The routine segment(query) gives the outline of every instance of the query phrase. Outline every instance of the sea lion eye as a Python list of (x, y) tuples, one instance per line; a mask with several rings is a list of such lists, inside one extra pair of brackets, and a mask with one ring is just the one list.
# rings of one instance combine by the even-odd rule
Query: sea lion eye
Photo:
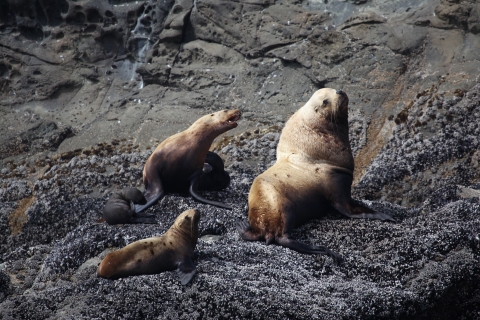
[(323, 101), (323, 105), (327, 105), (329, 102), (329, 100), (328, 99), (324, 99)]
[(211, 114), (212, 118), (214, 115), (215, 114)]

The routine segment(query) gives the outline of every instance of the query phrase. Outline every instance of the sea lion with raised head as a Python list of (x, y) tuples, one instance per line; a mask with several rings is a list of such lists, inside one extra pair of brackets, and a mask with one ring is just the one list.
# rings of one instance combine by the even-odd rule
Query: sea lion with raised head
[(187, 210), (177, 217), (174, 223), (166, 233), (161, 236), (144, 239), (134, 242), (116, 251), (107, 254), (100, 264), (97, 271), (97, 275), (104, 278), (113, 279), (137, 275), (156, 274), (166, 271), (172, 271), (177, 270), (182, 284), (185, 285), (192, 279), (196, 272), (196, 268), (192, 260), (197, 242), (198, 238), (198, 226), (200, 218), (200, 213), (196, 210)]
[(156, 222), (153, 216), (137, 214), (135, 211), (135, 204), (143, 205), (147, 202), (142, 192), (136, 188), (124, 188), (123, 190), (114, 192), (106, 203), (103, 212), (103, 217), (108, 224), (150, 223), (156, 223)]
[[(223, 110), (202, 117), (196, 121), (186, 130), (170, 137), (161, 142), (147, 160), (143, 172), (143, 180), (145, 187), (145, 197), (148, 202), (144, 205), (136, 205), (135, 208), (137, 213), (146, 209), (160, 200), (166, 192), (182, 192), (189, 191), (193, 198), (200, 202), (224, 208), (231, 209), (229, 205), (219, 202), (205, 199), (198, 192), (198, 187), (202, 180), (206, 181), (211, 177), (217, 177), (223, 185), (229, 185), (230, 179), (218, 173), (219, 159), (223, 168), (223, 162), (215, 153), (209, 153), (209, 149), (214, 139), (221, 134), (236, 127), (241, 114), (240, 110)], [(205, 186), (212, 188), (211, 182), (205, 182)], [(211, 161), (212, 165), (205, 161)]]
[(330, 255), (336, 262), (342, 262), (342, 257), (323, 246), (308, 245), (290, 238), (291, 231), (296, 227), (310, 220), (322, 217), (328, 208), (334, 208), (344, 215), (351, 218), (366, 218), (386, 220), (393, 220), (389, 215), (375, 211), (351, 199), (351, 186), (353, 179), (354, 161), (349, 143), (348, 118), (348, 98), (344, 91), (325, 88), (315, 92), (309, 101), (288, 120), (281, 134), (277, 149), (277, 161), (273, 166), (255, 178), (248, 197), (248, 222), (238, 222), (237, 229), (243, 239), (251, 241), (264, 240), (268, 244), (274, 243), (302, 253)]

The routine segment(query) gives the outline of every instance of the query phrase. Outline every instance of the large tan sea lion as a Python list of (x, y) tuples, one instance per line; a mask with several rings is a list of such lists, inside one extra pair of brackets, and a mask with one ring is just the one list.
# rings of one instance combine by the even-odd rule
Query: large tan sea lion
[(103, 259), (98, 268), (97, 273), (98, 276), (110, 279), (116, 279), (129, 276), (160, 273), (166, 271), (173, 271), (178, 269), (178, 273), (182, 284), (185, 285), (192, 279), (196, 272), (196, 268), (192, 261), (194, 251), (198, 238), (198, 226), (200, 218), (200, 213), (196, 210), (187, 210), (177, 218), (172, 226), (166, 233), (159, 237), (154, 237), (141, 240), (132, 243), (119, 250), (110, 253)]
[[(135, 208), (137, 213), (142, 211), (153, 205), (163, 197), (166, 192), (184, 192), (188, 190), (194, 199), (201, 202), (225, 208), (232, 209), (229, 205), (219, 202), (207, 200), (198, 193), (198, 185), (215, 190), (220, 186), (228, 186), (231, 178), (223, 171), (223, 161), (215, 153), (208, 151), (214, 139), (221, 134), (236, 127), (241, 114), (240, 110), (223, 110), (202, 117), (195, 122), (186, 130), (170, 137), (161, 142), (147, 160), (143, 172), (143, 180), (145, 187), (145, 196), (148, 202), (144, 205), (136, 205)], [(212, 185), (216, 180), (218, 184), (216, 186)]]
[(296, 227), (312, 219), (320, 218), (331, 206), (349, 218), (366, 218), (386, 220), (394, 220), (387, 214), (376, 212), (351, 199), (351, 186), (353, 179), (354, 161), (349, 143), (348, 126), (348, 98), (344, 91), (325, 88), (315, 92), (309, 101), (288, 120), (281, 134), (277, 150), (277, 160), (274, 165), (255, 179), (250, 190), (248, 201), (249, 210), (248, 215), (249, 222), (239, 222), (237, 228), (242, 238), (250, 241), (265, 240), (268, 245), (274, 243), (304, 253), (329, 255), (338, 262), (342, 261), (341, 257), (324, 246), (308, 245), (290, 238), (291, 231)]

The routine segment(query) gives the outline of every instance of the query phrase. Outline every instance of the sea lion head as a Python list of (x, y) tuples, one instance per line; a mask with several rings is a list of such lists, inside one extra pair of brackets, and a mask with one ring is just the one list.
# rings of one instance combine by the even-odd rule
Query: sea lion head
[(199, 211), (195, 209), (191, 209), (185, 211), (177, 217), (172, 227), (182, 234), (196, 243), (198, 236), (198, 228), (200, 217), (201, 216)]
[(280, 137), (277, 149), (277, 160), (284, 159), (290, 159), (287, 161), (306, 162), (324, 162), (353, 171), (354, 164), (349, 141), (348, 114), (348, 96), (342, 91), (329, 88), (323, 88), (315, 92), (305, 105), (301, 108), (287, 121)]
[(129, 187), (128, 188), (124, 188), (121, 192), (120, 190), (120, 194), (124, 199), (128, 201), (132, 201), (136, 204), (145, 204), (146, 200), (143, 193), (139, 190), (137, 188)]
[(223, 110), (203, 116), (194, 123), (193, 126), (200, 126), (210, 132), (214, 132), (217, 136), (221, 134), (238, 126), (237, 122), (241, 115), (241, 111), (237, 109), (233, 110)]
[(316, 91), (302, 109), (310, 117), (317, 119), (322, 119), (337, 124), (343, 124), (348, 125), (348, 104), (349, 100), (347, 94), (341, 90), (337, 90), (330, 88), (324, 88)]

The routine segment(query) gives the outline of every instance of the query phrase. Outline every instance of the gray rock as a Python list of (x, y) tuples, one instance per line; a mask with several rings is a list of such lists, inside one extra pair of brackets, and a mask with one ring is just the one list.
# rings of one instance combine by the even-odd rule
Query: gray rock
[[(177, 318), (303, 318), (473, 319), (479, 317), (479, 160), (479, 98), (478, 72), (480, 68), (479, 5), (475, 1), (413, 0), (296, 1), (124, 0), (8, 0), (0, 4), (0, 319)], [(235, 219), (246, 219), (248, 191), (255, 176), (273, 164), (281, 129), (286, 120), (320, 87), (343, 89), (350, 97), (350, 140), (356, 163), (353, 194), (365, 204), (396, 217), (397, 223), (346, 220), (333, 212), (296, 230), (292, 236), (305, 242), (323, 244), (345, 256), (345, 265), (336, 266), (326, 257), (300, 255), (280, 247), (241, 241), (235, 229)], [(235, 208), (230, 212), (199, 203), (181, 195), (168, 195), (147, 213), (156, 214), (159, 225), (109, 226), (98, 221), (108, 195), (126, 186), (140, 187), (143, 164), (156, 145), (172, 134), (180, 132), (205, 113), (236, 107), (244, 112), (238, 128), (219, 138), (212, 148), (223, 157), (233, 181), (223, 192), (204, 192), (207, 198), (231, 203)], [(202, 213), (195, 263), (199, 272), (189, 287), (183, 287), (171, 272), (109, 281), (95, 277), (96, 267), (108, 252), (142, 238), (164, 233), (182, 210), (197, 207)]]

